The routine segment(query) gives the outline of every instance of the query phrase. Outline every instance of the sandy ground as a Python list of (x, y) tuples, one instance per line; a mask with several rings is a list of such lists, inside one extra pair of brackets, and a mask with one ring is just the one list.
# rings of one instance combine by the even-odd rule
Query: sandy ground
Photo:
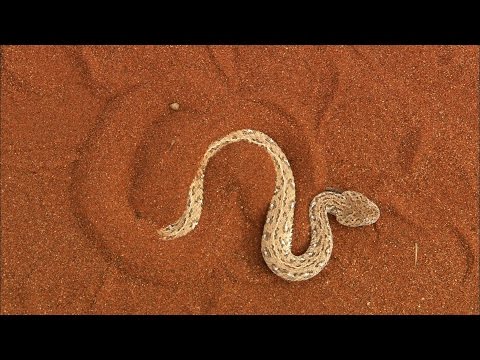
[[(323, 47), (308, 46), (68, 47), (2, 46), (1, 112), (1, 314), (45, 313), (284, 314), (465, 314), (479, 313), (479, 47), (347, 46)], [(352, 229), (341, 226), (331, 218), (334, 241), (333, 256), (325, 269), (309, 282), (287, 283), (269, 271), (260, 255), (260, 240), (266, 212), (274, 186), (274, 170), (267, 154), (251, 144), (234, 144), (219, 153), (209, 165), (205, 179), (205, 206), (198, 228), (183, 239), (162, 243), (154, 230), (177, 219), (184, 209), (187, 188), (208, 145), (230, 131), (248, 127), (268, 133), (282, 147), (292, 165), (297, 191), (293, 252), (300, 254), (309, 243), (307, 208), (312, 198), (327, 187), (360, 191), (380, 205), (381, 218), (374, 226)], [(181, 105), (177, 112), (168, 107), (173, 101)]]

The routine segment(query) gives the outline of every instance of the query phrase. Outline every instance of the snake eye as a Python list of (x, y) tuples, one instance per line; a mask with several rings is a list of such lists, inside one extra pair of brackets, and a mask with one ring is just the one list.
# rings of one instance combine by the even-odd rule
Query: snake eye
[(328, 187), (327, 186), (326, 191), (333, 192), (338, 194), (342, 194), (344, 192), (341, 190), (336, 188)]

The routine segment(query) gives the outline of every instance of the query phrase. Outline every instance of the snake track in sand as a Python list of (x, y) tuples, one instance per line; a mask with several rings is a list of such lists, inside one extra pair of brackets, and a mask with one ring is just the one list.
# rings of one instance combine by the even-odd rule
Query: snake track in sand
[(316, 195), (310, 204), (309, 213), (311, 232), (311, 239), (309, 247), (304, 254), (296, 256), (291, 251), (295, 202), (295, 186), (293, 174), (287, 158), (278, 145), (264, 133), (254, 130), (246, 129), (233, 132), (214, 142), (209, 146), (201, 162), (196, 175), (189, 189), (186, 209), (182, 216), (174, 223), (157, 231), (163, 240), (175, 239), (184, 236), (196, 227), (200, 219), (203, 202), (203, 185), (204, 175), (209, 159), (225, 146), (232, 143), (244, 141), (258, 145), (267, 151), (274, 163), (276, 171), (275, 191), (271, 200), (263, 232), (261, 247), (263, 257), (267, 265), (276, 274), (287, 281), (297, 281), (310, 279), (319, 273), (326, 265), (332, 252), (333, 239), (327, 213), (335, 215), (338, 222), (346, 226), (354, 227), (373, 224), (377, 221), (380, 215), (379, 208), (365, 196), (357, 192), (351, 191), (346, 191), (339, 193), (332, 191), (326, 191)]

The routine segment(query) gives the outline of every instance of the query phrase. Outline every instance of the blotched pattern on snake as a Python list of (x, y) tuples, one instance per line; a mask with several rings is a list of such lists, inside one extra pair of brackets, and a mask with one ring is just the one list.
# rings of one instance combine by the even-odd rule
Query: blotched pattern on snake
[(264, 260), (272, 272), (284, 279), (290, 281), (298, 281), (310, 279), (316, 275), (326, 266), (332, 253), (333, 239), (327, 213), (333, 214), (339, 223), (346, 226), (353, 227), (368, 225), (375, 223), (380, 215), (379, 208), (365, 196), (357, 192), (347, 191), (340, 193), (333, 191), (327, 191), (317, 194), (310, 204), (309, 213), (311, 232), (311, 239), (309, 247), (304, 254), (298, 256), (293, 254), (291, 250), (295, 201), (295, 186), (293, 174), (288, 160), (278, 145), (267, 135), (259, 131), (246, 129), (233, 132), (214, 142), (209, 146), (201, 162), (196, 175), (189, 189), (186, 209), (182, 216), (174, 223), (157, 231), (163, 240), (175, 239), (184, 236), (196, 227), (200, 219), (203, 202), (203, 185), (204, 175), (209, 159), (228, 144), (244, 141), (258, 145), (266, 150), (274, 163), (276, 171), (275, 191), (271, 200), (262, 236), (261, 249)]

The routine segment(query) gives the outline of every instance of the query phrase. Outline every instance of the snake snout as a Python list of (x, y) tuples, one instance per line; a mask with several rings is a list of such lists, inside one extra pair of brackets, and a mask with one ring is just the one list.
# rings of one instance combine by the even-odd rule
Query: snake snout
[(346, 191), (342, 193), (344, 197), (343, 209), (337, 215), (337, 221), (343, 225), (353, 227), (370, 225), (376, 222), (380, 216), (380, 211), (377, 205), (372, 201), (362, 194), (354, 191)]

